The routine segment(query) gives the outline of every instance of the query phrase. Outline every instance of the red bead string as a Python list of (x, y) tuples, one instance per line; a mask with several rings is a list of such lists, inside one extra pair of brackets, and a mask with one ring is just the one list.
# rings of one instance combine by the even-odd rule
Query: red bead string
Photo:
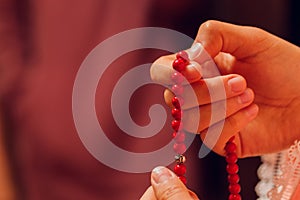
[[(184, 77), (182, 73), (186, 68), (189, 62), (188, 54), (184, 51), (180, 51), (182, 52), (177, 53), (176, 58), (172, 65), (174, 70), (176, 70), (171, 76), (171, 80), (174, 82), (171, 88), (175, 96), (173, 97), (172, 102), (173, 105), (172, 114), (173, 119), (171, 125), (174, 131), (173, 134), (174, 144), (173, 149), (176, 154), (175, 158), (176, 164), (174, 168), (174, 172), (185, 185), (187, 181), (185, 175), (186, 171), (186, 167), (184, 163), (186, 160), (185, 156), (183, 155), (186, 150), (186, 145), (184, 144), (185, 138), (185, 134), (183, 130), (182, 131), (183, 125), (182, 121), (183, 113), (181, 107), (184, 103), (184, 100), (182, 96), (184, 89), (183, 85)], [(240, 195), (241, 187), (239, 183), (240, 178), (238, 174), (239, 168), (237, 164), (238, 158), (236, 152), (237, 147), (234, 142), (234, 138), (232, 136), (226, 144), (225, 148), (227, 165), (226, 169), (228, 173), (228, 179), (229, 185), (228, 189), (230, 193), (228, 199), (231, 200), (240, 200), (242, 199)]]
[(228, 179), (229, 185), (228, 189), (230, 194), (229, 195), (228, 200), (240, 200), (242, 199), (240, 195), (241, 187), (239, 183), (240, 178), (238, 174), (239, 168), (239, 167), (237, 164), (238, 158), (236, 152), (237, 147), (235, 143), (233, 142), (234, 140), (234, 135), (233, 137), (229, 139), (225, 146), (226, 158), (226, 160), (227, 164), (226, 169), (228, 173)]
[(176, 154), (175, 158), (176, 164), (174, 168), (174, 172), (185, 185), (187, 181), (185, 175), (186, 171), (186, 167), (184, 163), (186, 159), (184, 155), (183, 155), (186, 150), (185, 139), (185, 134), (183, 130), (182, 131), (183, 125), (182, 121), (183, 113), (180, 107), (185, 103), (182, 97), (183, 91), (184, 93), (184, 88), (182, 84), (184, 80), (182, 73), (186, 68), (189, 63), (188, 54), (184, 51), (182, 51), (177, 54), (175, 59), (172, 65), (176, 71), (172, 74), (171, 79), (174, 83), (171, 88), (175, 96), (173, 97), (172, 102), (173, 106), (172, 113), (173, 119), (171, 125), (174, 131), (173, 134), (174, 144), (173, 149)]

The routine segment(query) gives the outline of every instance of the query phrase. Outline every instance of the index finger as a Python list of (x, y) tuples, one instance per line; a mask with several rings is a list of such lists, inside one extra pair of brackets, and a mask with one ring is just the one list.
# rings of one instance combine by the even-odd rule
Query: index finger
[[(214, 58), (216, 56), (221, 52), (229, 53), (234, 56), (238, 59), (242, 59), (246, 57), (250, 57), (260, 51), (262, 51), (265, 45), (257, 45), (260, 43), (270, 43), (271, 41), (266, 39), (266, 32), (261, 29), (255, 27), (235, 25), (219, 21), (209, 20), (201, 25), (197, 34), (195, 42), (201, 43), (210, 56)], [(202, 62), (199, 59), (198, 62)]]
[[(154, 62), (151, 67), (150, 72), (151, 77), (153, 81), (166, 85), (170, 85), (174, 83), (171, 79), (172, 74), (177, 71), (172, 68), (172, 64), (175, 59), (176, 59), (175, 54), (171, 54), (173, 55), (169, 55), (161, 57)], [(190, 61), (189, 65), (186, 68), (182, 73), (186, 80), (183, 84), (189, 84), (186, 82), (192, 83), (198, 81), (202, 78), (201, 71), (201, 67), (198, 63), (194, 61)]]

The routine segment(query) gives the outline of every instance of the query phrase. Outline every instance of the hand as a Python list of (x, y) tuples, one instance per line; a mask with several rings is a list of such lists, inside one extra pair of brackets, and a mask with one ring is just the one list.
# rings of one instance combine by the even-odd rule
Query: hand
[[(193, 110), (199, 106), (202, 115), (209, 119), (211, 105), (218, 102), (207, 102), (208, 91), (207, 88), (211, 85), (215, 84), (221, 79), (225, 89), (226, 95), (226, 99), (218, 99), (221, 101), (226, 101), (227, 106), (226, 111), (226, 119), (219, 139), (213, 150), (220, 154), (224, 154), (224, 149), (225, 143), (232, 135), (236, 135), (236, 141), (238, 148), (238, 152), (239, 157), (250, 156), (279, 151), (291, 145), (295, 139), (299, 138), (300, 132), (297, 128), (300, 127), (300, 79), (297, 77), (300, 72), (300, 51), (299, 47), (293, 45), (275, 36), (260, 29), (252, 27), (239, 26), (215, 21), (208, 21), (200, 26), (198, 34), (195, 41), (201, 43), (210, 56), (214, 59), (220, 71), (222, 76), (212, 78), (210, 77), (201, 79), (201, 75), (191, 67), (186, 69), (185, 75), (191, 84), (198, 98), (198, 102), (193, 102), (184, 107), (186, 119), (193, 120)], [(167, 80), (172, 70), (171, 65), (176, 56), (172, 55), (158, 59), (153, 65), (151, 69), (151, 75), (154, 80), (168, 84), (171, 80)], [(198, 128), (201, 138), (204, 138), (209, 126), (218, 126), (219, 122), (213, 122), (213, 124), (201, 117)], [(201, 56), (195, 60), (202, 64), (193, 66), (201, 70), (203, 61)], [(172, 95), (168, 90), (165, 94), (166, 102), (170, 102)], [(191, 91), (185, 89), (184, 98), (186, 99)], [(233, 81), (229, 81), (234, 77), (239, 77)], [(257, 105), (259, 108), (259, 114), (257, 115), (258, 110)], [(189, 125), (188, 121), (183, 123)]]
[(140, 200), (176, 200), (180, 199), (189, 200), (199, 200), (199, 199), (194, 193), (187, 189), (184, 185), (173, 172), (164, 167), (157, 167), (152, 171), (151, 178), (151, 186), (146, 191), (143, 195)]

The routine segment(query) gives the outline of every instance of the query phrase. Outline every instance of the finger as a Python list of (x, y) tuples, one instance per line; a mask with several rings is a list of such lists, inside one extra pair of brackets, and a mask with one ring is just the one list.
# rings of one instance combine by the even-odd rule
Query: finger
[[(188, 55), (190, 59), (189, 64), (184, 71), (181, 72), (185, 78), (184, 84), (191, 83), (198, 81), (203, 77), (206, 78), (218, 76), (221, 75), (214, 61), (206, 52), (200, 43), (196, 43), (189, 49), (185, 50)], [(153, 63), (151, 67), (150, 72), (151, 77), (155, 82), (160, 83), (166, 85), (170, 85), (174, 83), (171, 78), (175, 71), (172, 66), (173, 63), (176, 57), (174, 53), (173, 55), (162, 56)], [(203, 57), (205, 54), (205, 62), (202, 62), (201, 65), (193, 59), (199, 57)]]
[(230, 54), (229, 53), (225, 53), (221, 52), (214, 58), (214, 60), (219, 69), (221, 74), (229, 74), (233, 73), (233, 68), (234, 67), (231, 67), (236, 65), (236, 58)]
[[(215, 102), (229, 98), (239, 95), (243, 93), (247, 87), (246, 80), (242, 76), (234, 74), (210, 78), (204, 79), (190, 85), (184, 86), (184, 90), (182, 96), (184, 100), (184, 105), (183, 103), (182, 109), (187, 109)], [(165, 90), (164, 96), (166, 103), (171, 106), (172, 104), (173, 93), (169, 90)]]
[[(265, 45), (257, 45), (258, 43), (265, 42), (269, 43), (271, 41), (265, 40), (267, 33), (261, 29), (252, 27), (235, 25), (217, 21), (211, 20), (202, 24), (200, 27), (195, 41), (200, 42), (211, 57), (215, 57), (220, 52), (229, 53), (233, 55), (238, 59), (242, 59), (257, 53), (260, 49), (265, 47)], [(199, 60), (200, 63), (203, 62)]]
[(188, 191), (190, 195), (193, 200), (199, 200), (198, 196), (193, 192), (190, 190)]
[[(251, 105), (243, 109), (231, 116), (225, 119), (225, 121), (218, 122), (218, 123), (201, 132), (200, 135), (201, 138), (205, 144), (207, 146), (211, 149), (217, 153), (221, 155), (224, 155), (224, 148), (225, 144), (232, 136), (236, 134), (241, 130), (252, 120), (257, 116), (258, 112), (258, 106), (255, 104), (251, 104)], [(242, 156), (243, 154), (240, 141), (237, 141), (237, 146), (238, 146), (237, 150), (237, 154), (238, 156)]]
[(200, 132), (232, 115), (242, 109), (250, 105), (254, 100), (254, 95), (253, 91), (249, 88), (247, 88), (244, 93), (238, 96), (223, 101), (219, 101), (212, 104), (208, 104), (200, 107), (187, 110), (185, 110), (182, 120), (184, 125), (184, 129), (190, 132)]
[(164, 167), (157, 167), (152, 171), (151, 178), (151, 183), (155, 194), (157, 199), (160, 200), (176, 200), (181, 199), (190, 200), (194, 199), (190, 194), (188, 190), (185, 186), (175, 174), (166, 168)]
[[(171, 55), (161, 57), (155, 61), (152, 65), (150, 69), (150, 74), (153, 81), (164, 85), (171, 85), (175, 83), (171, 80), (171, 76), (177, 71), (172, 68), (172, 64), (175, 59), (175, 54)], [(189, 65), (187, 67), (182, 73), (184, 75), (185, 79), (184, 84), (185, 84), (197, 81), (201, 79), (201, 66), (197, 63), (193, 61), (191, 61)]]
[(152, 186), (150, 186), (150, 188), (149, 186), (143, 195), (140, 199), (141, 200), (157, 200), (154, 193)]

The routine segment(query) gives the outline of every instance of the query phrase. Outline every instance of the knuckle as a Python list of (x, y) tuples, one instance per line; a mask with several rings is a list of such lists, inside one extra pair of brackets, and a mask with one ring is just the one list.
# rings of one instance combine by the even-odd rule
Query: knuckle
[(168, 55), (160, 57), (152, 63), (150, 70), (150, 76), (153, 81), (159, 83), (163, 83), (164, 85), (166, 80), (165, 77), (167, 72), (168, 74), (168, 68), (171, 68), (172, 61), (174, 60), (173, 55)]
[(262, 29), (258, 27), (251, 27), (252, 31), (258, 34), (259, 35), (264, 35), (266, 32)]
[(182, 187), (181, 187), (178, 185), (170, 185), (170, 186), (163, 190), (159, 196), (159, 199), (157, 200), (165, 200), (176, 199), (176, 196), (182, 192)]
[(209, 20), (207, 21), (202, 24), (201, 24), (199, 29), (206, 32), (211, 32), (217, 29), (219, 22), (215, 20)]
[(235, 116), (232, 116), (228, 118), (227, 121), (230, 127), (232, 127), (234, 130), (238, 128), (239, 126), (239, 120), (237, 120)]
[(204, 129), (203, 126), (204, 128), (206, 123), (207, 125), (207, 121), (203, 121), (206, 119), (200, 120), (200, 115), (198, 110), (197, 109), (193, 109), (184, 112), (183, 119), (184, 129), (189, 132), (194, 133), (195, 133), (199, 132)]

